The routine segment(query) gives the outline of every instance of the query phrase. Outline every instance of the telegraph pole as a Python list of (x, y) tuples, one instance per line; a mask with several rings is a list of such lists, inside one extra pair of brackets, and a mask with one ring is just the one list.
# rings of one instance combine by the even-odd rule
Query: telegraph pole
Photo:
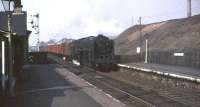
[(141, 25), (142, 21), (141, 22), (142, 18), (140, 16), (139, 21), (139, 37), (140, 35), (139, 39), (140, 37), (139, 43), (138, 47), (137, 45), (136, 53), (139, 54), (140, 59), (139, 57), (140, 60), (141, 58), (141, 54), (142, 40), (142, 23)]
[(191, 0), (187, 0), (187, 17), (191, 17)]
[(142, 47), (142, 17), (139, 18), (140, 28), (140, 47)]
[(140, 61), (142, 61), (142, 17), (139, 18), (140, 28), (140, 53), (139, 58), (140, 56)]

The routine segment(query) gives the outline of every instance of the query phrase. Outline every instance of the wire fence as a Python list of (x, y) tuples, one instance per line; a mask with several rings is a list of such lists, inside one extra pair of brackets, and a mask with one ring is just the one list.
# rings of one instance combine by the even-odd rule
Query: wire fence
[[(191, 67), (200, 68), (200, 49), (169, 49), (171, 50), (161, 51), (154, 51), (148, 52), (148, 62), (151, 63), (161, 64), (174, 65), (184, 66)], [(145, 53), (140, 53), (142, 54), (130, 55), (118, 55), (116, 56), (119, 63), (129, 63), (140, 62), (144, 62), (145, 60)]]

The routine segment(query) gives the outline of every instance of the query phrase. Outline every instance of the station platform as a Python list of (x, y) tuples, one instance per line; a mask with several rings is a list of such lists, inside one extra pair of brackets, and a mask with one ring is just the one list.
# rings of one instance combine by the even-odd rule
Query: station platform
[(23, 74), (24, 78), (19, 84), (18, 82), (18, 86), (16, 90), (16, 96), (11, 98), (7, 98), (6, 103), (5, 101), (3, 105), (4, 106), (0, 105), (2, 107), (102, 107), (102, 105), (101, 105), (95, 101), (92, 97), (88, 95), (82, 90), (85, 87), (79, 87), (74, 84), (58, 73), (59, 69), (63, 68), (59, 65), (55, 65), (51, 64), (53, 65), (28, 65), (24, 67), (24, 70)]
[(128, 63), (124, 64), (119, 64), (119, 66), (132, 69), (138, 70), (146, 72), (152, 72), (157, 74), (169, 76), (179, 78), (193, 81), (198, 82), (200, 83), (200, 69), (196, 68), (192, 68), (179, 66), (168, 65), (160, 64), (142, 63)]

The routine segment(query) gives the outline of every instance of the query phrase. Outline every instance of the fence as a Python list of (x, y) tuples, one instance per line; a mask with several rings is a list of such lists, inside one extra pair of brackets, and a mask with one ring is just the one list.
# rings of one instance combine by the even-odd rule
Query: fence
[[(171, 50), (159, 51), (154, 51), (148, 52), (148, 62), (151, 63), (163, 64), (174, 65), (184, 66), (191, 67), (195, 67), (200, 68), (200, 49), (169, 49)], [(140, 53), (142, 54), (130, 55), (120, 55), (116, 56), (119, 63), (126, 63), (137, 62), (141, 62), (145, 60), (145, 53)]]

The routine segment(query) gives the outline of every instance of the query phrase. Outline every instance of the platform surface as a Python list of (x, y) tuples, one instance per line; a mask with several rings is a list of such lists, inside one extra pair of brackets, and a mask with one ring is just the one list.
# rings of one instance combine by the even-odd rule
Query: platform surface
[(200, 79), (200, 69), (196, 68), (194, 68), (179, 66), (168, 65), (160, 64), (156, 64), (146, 63), (148, 64), (142, 63), (127, 63), (122, 65), (126, 65), (140, 68), (150, 69), (154, 71), (158, 71), (166, 73), (171, 73), (183, 76), (186, 76), (195, 78)]
[(61, 66), (53, 65), (29, 65), (25, 67), (24, 74), (26, 81), (22, 81), (20, 85), (22, 85), (21, 86), (17, 88), (17, 92), (16, 97), (12, 98), (8, 98), (6, 102), (5, 107), (101, 107), (101, 105), (99, 104), (80, 89), (83, 87), (78, 87), (68, 81), (56, 72), (56, 68)]

